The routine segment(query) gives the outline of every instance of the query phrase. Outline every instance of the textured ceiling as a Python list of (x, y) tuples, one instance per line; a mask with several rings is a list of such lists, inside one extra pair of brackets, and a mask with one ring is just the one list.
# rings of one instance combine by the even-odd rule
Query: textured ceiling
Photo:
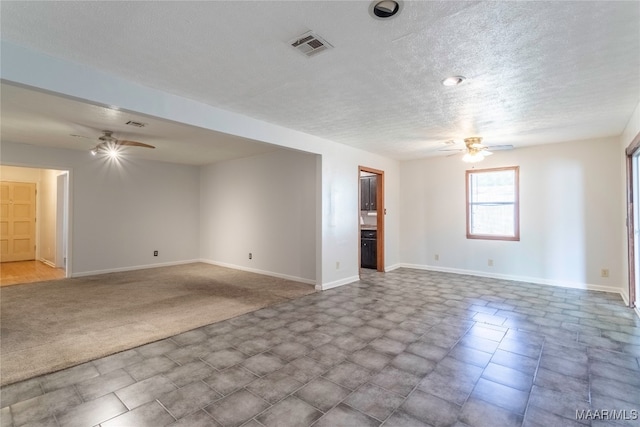
[[(640, 1), (614, 2), (470, 2), (404, 1), (399, 15), (386, 21), (371, 18), (368, 1), (200, 2), (1, 2), (1, 35), (4, 40), (55, 56), (91, 66), (139, 83), (279, 125), (398, 159), (410, 159), (433, 154), (445, 141), (479, 134), (488, 143), (507, 143), (519, 146), (616, 135), (622, 132), (640, 98)], [(335, 47), (309, 59), (288, 46), (288, 41), (311, 29)], [(443, 87), (439, 81), (450, 75), (463, 75), (469, 79), (459, 87)]]

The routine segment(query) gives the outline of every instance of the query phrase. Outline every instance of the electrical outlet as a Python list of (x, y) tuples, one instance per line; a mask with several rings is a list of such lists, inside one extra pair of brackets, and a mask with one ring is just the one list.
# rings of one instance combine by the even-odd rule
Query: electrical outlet
[(156, 250), (153, 252), (153, 256), (156, 257), (157, 257), (159, 253), (158, 250)]
[(495, 265), (493, 263), (493, 260), (492, 259), (488, 259), (488, 261), (487, 265), (491, 267), (491, 266)]
[(602, 269), (601, 270), (601, 277), (606, 278), (610, 277), (609, 276), (609, 269), (604, 268)]
[(434, 256), (434, 260), (437, 261), (439, 261), (439, 254), (435, 254)]
[(252, 253), (248, 253), (250, 254), (248, 256), (251, 261), (252, 258)]

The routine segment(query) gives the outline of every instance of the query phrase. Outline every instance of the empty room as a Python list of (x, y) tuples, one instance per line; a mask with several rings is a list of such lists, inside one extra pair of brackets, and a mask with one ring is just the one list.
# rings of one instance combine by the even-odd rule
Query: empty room
[(0, 2), (0, 137), (0, 426), (10, 426), (318, 426), (564, 426), (637, 425), (640, 414), (640, 103), (640, 1), (531, 2), (377, 1)]

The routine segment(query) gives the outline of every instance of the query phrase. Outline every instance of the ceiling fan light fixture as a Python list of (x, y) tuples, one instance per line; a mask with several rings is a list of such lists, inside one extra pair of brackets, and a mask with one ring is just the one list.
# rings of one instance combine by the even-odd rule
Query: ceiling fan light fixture
[(457, 86), (464, 82), (467, 79), (463, 76), (451, 76), (446, 78), (441, 81), (442, 85), (450, 87), (453, 86)]
[(476, 163), (482, 161), (484, 158), (484, 153), (480, 151), (470, 151), (466, 153), (465, 153), (462, 159), (463, 162), (470, 163)]

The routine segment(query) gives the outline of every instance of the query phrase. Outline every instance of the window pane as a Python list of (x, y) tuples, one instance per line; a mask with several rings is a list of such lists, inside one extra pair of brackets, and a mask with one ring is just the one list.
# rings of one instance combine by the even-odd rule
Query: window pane
[(479, 173), (475, 173), (471, 175), (471, 203), (478, 202), (515, 202), (515, 174), (513, 170), (507, 171), (502, 171)]
[(491, 235), (514, 236), (514, 205), (509, 204), (505, 205), (471, 205), (471, 234)]
[(467, 171), (467, 238), (503, 240), (519, 240), (518, 195), (518, 183), (519, 167), (513, 167)]

